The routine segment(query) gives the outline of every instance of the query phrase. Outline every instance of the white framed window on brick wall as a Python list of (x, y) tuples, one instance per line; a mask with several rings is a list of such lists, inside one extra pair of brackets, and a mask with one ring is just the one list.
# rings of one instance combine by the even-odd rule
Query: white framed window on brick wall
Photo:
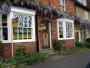
[(60, 10), (62, 11), (66, 11), (65, 0), (60, 0)]
[(24, 11), (21, 11), (18, 9), (15, 10), (13, 8), (12, 11), (14, 10), (14, 13), (13, 11), (12, 13), (12, 17), (13, 15), (12, 20), (12, 26), (13, 32), (12, 30), (13, 34), (13, 41), (16, 42), (22, 42), (35, 41), (35, 15), (33, 15), (33, 11), (31, 15), (31, 11), (30, 13), (28, 10), (21, 9)]
[[(11, 7), (10, 12), (6, 15), (2, 15), (2, 17), (1, 15), (2, 19), (0, 18), (1, 19), (3, 23), (2, 22), (2, 26), (1, 25), (0, 27), (2, 27), (2, 30), (1, 29), (0, 31), (3, 31), (1, 33), (1, 41), (4, 43), (10, 43), (14, 42), (12, 43), (23, 42), (31, 42), (35, 41), (35, 13), (36, 11), (23, 8), (17, 7)], [(5, 23), (3, 22), (5, 21)], [(3, 20), (4, 18), (4, 21)]]
[(86, 20), (90, 20), (89, 19), (88, 11), (84, 11), (84, 17)]
[(63, 19), (58, 19), (57, 22), (57, 30), (58, 36), (58, 40), (63, 40), (70, 39), (74, 39), (74, 21), (73, 20)]

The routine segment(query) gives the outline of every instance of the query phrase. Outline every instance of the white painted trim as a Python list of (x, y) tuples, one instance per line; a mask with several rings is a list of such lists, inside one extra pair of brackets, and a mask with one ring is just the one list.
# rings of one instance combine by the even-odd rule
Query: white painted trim
[(49, 30), (50, 42), (50, 49), (54, 48), (52, 46), (51, 34), (51, 23), (49, 23)]
[(11, 12), (16, 12), (28, 14), (35, 15), (36, 11), (23, 8), (17, 7), (11, 7)]
[[(73, 20), (63, 19), (57, 19), (57, 28), (58, 40), (67, 40), (76, 39), (74, 37), (74, 21)], [(72, 34), (73, 36), (70, 38), (66, 38), (66, 21), (72, 22), (73, 24), (72, 23), (73, 30)], [(59, 22), (62, 22), (63, 26), (63, 38), (59, 38)]]
[(79, 36), (79, 42), (81, 42), (81, 36), (80, 32), (78, 32)]
[(0, 42), (2, 39), (2, 14), (0, 12)]

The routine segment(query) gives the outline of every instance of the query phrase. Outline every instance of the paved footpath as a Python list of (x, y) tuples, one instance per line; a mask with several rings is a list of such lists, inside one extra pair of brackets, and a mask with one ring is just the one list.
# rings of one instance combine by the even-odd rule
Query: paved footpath
[(35, 64), (30, 66), (29, 68), (85, 68), (86, 64), (90, 61), (90, 50), (88, 51), (86, 51), (79, 54), (66, 57), (54, 60), (46, 62), (47, 63)]

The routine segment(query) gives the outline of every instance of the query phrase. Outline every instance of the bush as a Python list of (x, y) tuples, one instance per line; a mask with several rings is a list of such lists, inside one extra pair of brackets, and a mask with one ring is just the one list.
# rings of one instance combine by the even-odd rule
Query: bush
[(60, 41), (56, 41), (53, 43), (53, 47), (55, 51), (60, 51), (61, 47), (61, 42)]
[(75, 43), (76, 47), (83, 48), (85, 47), (85, 43), (79, 42), (77, 42)]
[(90, 38), (88, 38), (87, 37), (86, 42), (90, 43)]
[(48, 55), (45, 53), (40, 53), (39, 55), (39, 59), (41, 62), (45, 62), (48, 58)]
[(27, 62), (27, 64), (33, 64), (39, 61), (39, 53), (35, 52), (32, 52), (32, 53), (28, 55)]
[(90, 43), (88, 42), (86, 42), (85, 45), (87, 48), (90, 48)]
[(28, 60), (26, 60), (28, 53), (27, 55), (26, 48), (24, 46), (20, 46), (16, 48), (16, 51), (15, 58), (14, 58), (16, 63), (18, 64), (19, 63), (24, 63)]

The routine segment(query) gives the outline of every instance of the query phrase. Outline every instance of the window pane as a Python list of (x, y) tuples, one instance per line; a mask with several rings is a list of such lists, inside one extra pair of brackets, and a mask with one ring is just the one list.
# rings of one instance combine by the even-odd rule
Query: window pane
[(7, 27), (3, 27), (3, 40), (8, 40), (8, 31)]
[(64, 0), (60, 0), (60, 5), (64, 6)]
[(8, 34), (7, 21), (7, 15), (6, 14), (2, 14), (2, 30), (3, 36), (3, 40), (8, 40)]
[(16, 40), (17, 40), (18, 35), (17, 37), (17, 35), (18, 31), (17, 33), (17, 28), (13, 28), (13, 39)]
[(31, 27), (32, 17), (30, 16), (28, 16), (28, 23), (29, 27)]
[(28, 25), (28, 20), (26, 14), (23, 18), (24, 23), (23, 21), (23, 27), (27, 27)]
[(27, 28), (23, 28), (23, 39), (27, 39)]
[(66, 38), (71, 38), (72, 36), (72, 29), (73, 31), (72, 26), (72, 22), (66, 22)]
[(31, 39), (32, 37), (32, 33), (31, 35), (32, 31), (31, 33), (31, 28), (28, 28), (28, 39)]
[(63, 23), (61, 22), (59, 22), (59, 38), (63, 38)]
[(17, 31), (18, 31), (17, 35), (18, 33), (18, 39), (22, 39), (22, 28), (20, 26)]

